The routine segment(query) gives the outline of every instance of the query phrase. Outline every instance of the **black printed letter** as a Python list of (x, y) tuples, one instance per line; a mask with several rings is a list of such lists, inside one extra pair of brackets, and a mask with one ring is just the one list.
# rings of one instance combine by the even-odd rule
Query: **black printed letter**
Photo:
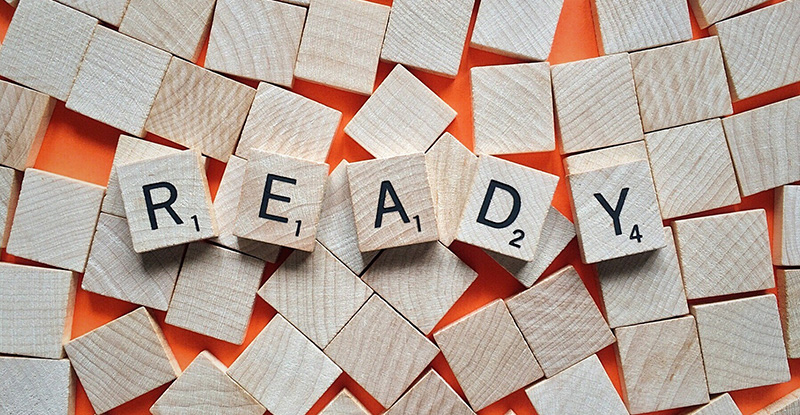
[[(491, 180), (487, 189), (477, 220), (478, 223), (489, 226), (493, 228), (500, 229), (510, 226), (517, 218), (521, 207), (521, 199), (517, 190), (510, 185), (493, 180)], [(506, 219), (500, 222), (496, 222), (487, 218), (486, 216), (496, 189), (499, 189), (505, 191), (510, 194), (513, 199), (513, 205), (511, 210)]]
[(610, 205), (603, 196), (603, 195), (599, 193), (595, 193), (594, 196), (611, 217), (613, 221), (615, 231), (615, 235), (621, 235), (622, 233), (620, 218), (621, 212), (628, 193), (630, 188), (623, 188), (620, 195), (616, 205), (616, 209), (612, 209)]
[[(177, 190), (173, 184), (166, 182), (157, 182), (159, 183), (147, 184), (142, 187), (144, 195), (146, 207), (151, 227), (151, 230), (157, 230), (158, 226), (155, 211), (158, 209), (165, 209), (175, 222), (176, 224), (180, 225), (184, 223), (171, 206), (177, 199), (178, 194)], [(160, 188), (167, 189), (169, 192), (169, 198), (164, 202), (153, 204), (151, 191)]]
[[(378, 200), (375, 223), (375, 228), (380, 228), (382, 225), (382, 219), (385, 213), (397, 212), (400, 214), (401, 218), (404, 223), (409, 223), (410, 220), (390, 181), (382, 181)], [(392, 201), (393, 205), (389, 207), (385, 206), (386, 198), (387, 193)]]
[(274, 181), (277, 181), (290, 184), (295, 186), (297, 181), (295, 179), (277, 175), (268, 174), (266, 178), (265, 186), (260, 209), (259, 213), (259, 217), (264, 219), (276, 221), (282, 223), (288, 223), (288, 218), (269, 214), (267, 212), (269, 200), (274, 200), (287, 203), (291, 201), (290, 197), (278, 195), (272, 193), (272, 186)]

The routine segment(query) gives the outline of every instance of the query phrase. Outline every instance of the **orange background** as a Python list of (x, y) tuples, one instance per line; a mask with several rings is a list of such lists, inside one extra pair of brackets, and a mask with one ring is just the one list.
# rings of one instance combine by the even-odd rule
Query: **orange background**
[[(106, 186), (120, 131), (70, 111), (60, 102), (56, 107), (35, 167), (41, 169)], [(494, 299), (505, 298), (523, 290), (523, 286), (479, 249), (456, 241), (451, 248), (462, 260), (479, 273), (476, 281), (436, 327), (434, 332)], [(472, 130), (469, 67), (513, 63), (519, 61), (466, 47), (458, 76), (453, 80), (416, 71), (411, 71), (459, 113), (447, 130), (472, 149)], [(208, 350), (229, 366), (277, 312), (258, 296), (244, 345), (237, 346), (164, 324), (165, 313), (151, 310), (161, 327), (181, 367), (185, 368), (203, 350)], [(589, 0), (565, 0), (549, 62), (555, 64), (598, 56)], [(334, 141), (328, 161), (333, 168), (342, 160), (357, 161), (372, 157), (341, 130), (365, 101), (365, 97), (297, 80), (292, 90), (343, 112), (343, 119)], [(78, 290), (72, 336), (77, 337), (134, 309), (135, 305)], [(800, 387), (800, 361), (790, 361), (792, 379), (789, 383), (734, 392), (732, 396), (744, 414), (750, 414)], [(574, 240), (546, 271), (545, 276), (566, 265), (575, 266), (598, 305), (602, 306), (594, 269), (581, 264), (577, 244)], [(342, 375), (312, 409), (311, 414), (316, 414), (343, 388), (347, 388), (376, 415), (382, 407), (347, 375)], [(557, 152), (505, 156), (509, 160), (564, 177), (561, 157)], [(735, 111), (740, 112), (800, 94), (800, 84), (795, 84), (734, 104)], [(521, 415), (536, 413), (522, 390), (481, 411), (479, 415), (502, 414), (511, 408)], [(758, 208), (766, 209), (770, 229), (772, 221), (773, 191), (745, 198), (740, 205), (704, 213), (700, 215)], [(167, 387), (167, 384), (108, 413), (111, 414), (144, 414)], [(598, 353), (616, 389), (621, 389), (612, 345)], [(430, 365), (439, 373), (464, 397), (441, 352)], [(565, 182), (561, 179), (552, 205), (571, 218)], [(213, 195), (224, 170), (224, 163), (212, 160), (208, 172)], [(15, 9), (0, 1), (0, 36), (4, 36)], [(83, 389), (78, 387), (77, 414), (93, 414), (92, 408)], [(378, 73), (378, 84), (387, 76), (393, 65), (381, 62)], [(700, 30), (692, 16), (693, 33), (696, 38), (708, 36), (707, 31)], [(146, 139), (175, 147), (180, 147), (150, 133)], [(30, 263), (3, 253), (2, 261)], [(265, 280), (278, 266), (269, 264), (264, 275)], [(290, 252), (284, 249), (277, 263), (282, 262)], [(682, 411), (672, 410), (661, 414), (675, 414)], [(389, 6), (392, 0), (378, 0)], [(255, 88), (256, 82), (243, 81)], [(200, 57), (200, 65), (206, 57), (204, 52)]]

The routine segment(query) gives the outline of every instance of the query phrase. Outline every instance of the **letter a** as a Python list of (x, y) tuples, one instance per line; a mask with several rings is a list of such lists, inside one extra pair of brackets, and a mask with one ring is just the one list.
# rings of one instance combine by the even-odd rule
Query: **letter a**
[[(375, 223), (375, 228), (381, 228), (383, 216), (388, 213), (395, 212), (399, 213), (403, 222), (408, 224), (410, 220), (390, 181), (382, 181), (379, 196), (377, 207)], [(393, 205), (389, 207), (385, 206), (386, 198), (387, 193), (392, 201)]]

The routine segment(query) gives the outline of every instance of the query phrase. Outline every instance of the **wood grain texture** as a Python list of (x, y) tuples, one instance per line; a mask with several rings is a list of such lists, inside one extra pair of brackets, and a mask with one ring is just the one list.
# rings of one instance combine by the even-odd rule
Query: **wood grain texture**
[(12, 219), (14, 216), (18, 202), (23, 173), (4, 166), (0, 166), (0, 248), (6, 247), (12, 225)]
[(704, 29), (713, 24), (720, 21), (741, 13), (766, 1), (764, 0), (688, 0), (700, 27)]
[(325, 353), (385, 408), (390, 407), (403, 393), (439, 352), (439, 349), (377, 295), (373, 295), (355, 315), (324, 349)]
[(398, 63), (440, 75), (452, 78), (458, 73), (475, 0), (397, 0), (392, 2), (392, 8), (381, 53), (381, 60)]
[(712, 394), (790, 381), (790, 375), (777, 304), (775, 296), (768, 294), (707, 304), (691, 306), (690, 311), (696, 318), (709, 389)]
[(296, 63), (295, 74), (297, 78), (364, 95), (369, 95), (373, 92), (381, 50), (391, 8), (387, 6), (359, 0), (314, 0), (310, 5)]
[(165, 323), (238, 345), (243, 342), (252, 313), (257, 290), (266, 264), (261, 260), (203, 242), (189, 244), (165, 319)]
[(566, 175), (578, 174), (610, 167), (641, 160), (648, 160), (648, 155), (645, 142), (643, 140), (634, 142), (571, 155), (563, 160)]
[(615, 333), (617, 340), (616, 350), (620, 375), (623, 385), (623, 397), (632, 415), (707, 403), (709, 396), (698, 334), (694, 319), (691, 315), (679, 318), (638, 325), (616, 328)]
[(266, 409), (226, 374), (227, 368), (215, 357), (209, 351), (203, 351), (197, 356), (178, 378), (160, 397), (150, 409), (150, 413), (154, 415), (201, 415), (215, 413), (234, 413), (244, 415), (263, 415)]
[(681, 415), (742, 415), (742, 414), (729, 394), (725, 393), (711, 399), (709, 403), (698, 408), (684, 413)]
[(775, 265), (792, 266), (800, 266), (800, 186), (794, 186), (788, 185), (775, 189), (773, 217), (773, 261)]
[(470, 43), (471, 47), (525, 60), (544, 61), (548, 58), (552, 46), (556, 28), (561, 12), (564, 0), (540, 0), (533, 3), (529, 3), (523, 0), (488, 0), (480, 3)]
[(643, 139), (643, 132), (630, 59), (628, 54), (618, 54), (551, 66), (554, 101), (561, 142), (561, 153), (565, 154), (637, 141)]
[(98, 21), (86, 15), (68, 7), (50, 0), (24, 0), (15, 11), (0, 50), (0, 73), (3, 77), (63, 101), (69, 96), (84, 55)]
[(205, 67), (212, 70), (241, 77), (269, 82), (288, 87), (292, 87), (294, 69), (306, 15), (306, 8), (271, 0), (218, 0), (216, 6), (209, 38), (209, 44), (205, 63)]
[(326, 161), (334, 136), (342, 117), (341, 112), (298, 94), (267, 83), (260, 83), (236, 150), (236, 156), (249, 159), (251, 148), (291, 156), (321, 163)]
[(472, 408), (478, 411), (542, 377), (542, 370), (524, 340), (503, 300), (495, 300), (435, 333), (434, 336), (465, 395)]
[(754, 415), (792, 415), (800, 411), (800, 390), (794, 390), (794, 391), (769, 405), (763, 409), (754, 413)]
[(52, 415), (75, 415), (75, 382), (73, 377), (69, 360), (65, 359), (60, 360), (38, 359), (14, 357), (0, 357), (0, 413), (9, 414)]
[(718, 37), (711, 37), (630, 54), (643, 128), (647, 132), (677, 126), (716, 117), (731, 115), (733, 110)]
[(599, 54), (612, 54), (620, 52), (627, 52), (690, 40), (692, 36), (692, 32), (688, 6), (684, 0), (593, 0), (591, 3)]
[(366, 302), (373, 292), (367, 285), (338, 260), (323, 246), (317, 246), (313, 252), (294, 251), (259, 290), (258, 294), (319, 347), (324, 348)]
[(475, 413), (445, 381), (438, 373), (431, 369), (394, 404), (385, 414), (390, 415), (416, 414), (423, 415), (449, 414), (454, 415), (474, 415)]
[(256, 93), (255, 89), (178, 58), (172, 57), (162, 83), (154, 102), (145, 126), (147, 131), (189, 148), (196, 149), (209, 156), (226, 163), (235, 148)]
[(28, 259), (45, 264), (78, 272), (84, 271), (98, 218), (104, 191), (103, 187), (47, 172), (30, 168), (25, 172), (6, 250), (12, 255)]
[(0, 141), (0, 162), (3, 166), (7, 166), (21, 171), (33, 166), (40, 149), (46, 131), (49, 124), (56, 100), (46, 95), (27, 88), (4, 81), (0, 81), (0, 133), (3, 137)]
[(115, 27), (119, 26), (131, 0), (57, 0), (57, 1), (96, 18)]
[(777, 294), (784, 338), (788, 357), (792, 359), (800, 357), (800, 270), (792, 269), (778, 269), (776, 272)]
[(71, 335), (74, 301), (77, 283), (76, 278), (72, 272), (67, 271), (3, 263), (0, 267), (0, 330), (0, 353), (56, 359), (64, 356), (63, 344), (69, 341)]
[(101, 212), (81, 286), (83, 290), (163, 311), (167, 310), (185, 251), (185, 246), (181, 245), (138, 254), (134, 249), (129, 227), (126, 219), (107, 214)]
[(723, 295), (768, 289), (775, 287), (771, 260), (769, 239), (765, 210), (759, 209), (703, 217), (699, 218), (675, 221), (672, 225), (688, 300)]
[(180, 373), (180, 369), (157, 323), (143, 306), (69, 342), (65, 347), (66, 352), (95, 412), (104, 413), (175, 379)]
[(289, 415), (306, 413), (343, 371), (310, 341), (280, 315), (276, 315), (233, 363), (228, 370), (228, 375), (255, 397), (271, 413), (277, 415)]
[(346, 389), (341, 390), (332, 401), (321, 410), (320, 415), (368, 415), (371, 413)]
[(549, 64), (545, 62), (475, 67), (470, 70), (472, 85), (472, 103), (474, 128), (475, 154), (503, 154), (551, 151), (555, 149), (555, 131), (553, 109), (553, 98)]
[(478, 274), (438, 241), (398, 248), (386, 249), (361, 278), (400, 313), (425, 334), (430, 333), (441, 319), (475, 280)]
[(344, 128), (344, 132), (351, 137), (366, 150), (377, 158), (383, 158), (426, 151), (444, 131), (454, 119), (457, 113), (424, 84), (401, 65), (396, 65), (387, 77)]

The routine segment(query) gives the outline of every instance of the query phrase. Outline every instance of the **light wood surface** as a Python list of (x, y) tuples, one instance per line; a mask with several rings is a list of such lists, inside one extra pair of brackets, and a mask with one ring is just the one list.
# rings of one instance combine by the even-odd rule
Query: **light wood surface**
[(0, 248), (6, 247), (12, 226), (12, 220), (14, 216), (18, 202), (23, 173), (4, 166), (0, 166)]
[(689, 0), (689, 3), (701, 28), (706, 28), (715, 23), (741, 13), (760, 4), (765, 2), (765, 0)]
[(775, 199), (773, 215), (773, 261), (775, 265), (792, 266), (800, 266), (800, 186), (796, 186), (786, 185), (775, 190)]
[(591, 5), (597, 38), (598, 50), (600, 54), (612, 54), (620, 52), (632, 51), (685, 41), (692, 38), (692, 32), (688, 6), (684, 0), (592, 0)]
[(800, 411), (800, 390), (794, 390), (794, 391), (769, 405), (763, 409), (753, 414), (755, 415), (792, 415)]
[(709, 403), (698, 408), (684, 413), (681, 415), (743, 415), (736, 405), (736, 404), (728, 393), (725, 393), (711, 399)]
[(471, 47), (526, 60), (543, 61), (549, 56), (553, 42), (557, 24), (559, 19), (564, 1), (560, 0), (545, 0), (528, 3), (523, 0), (488, 0), (480, 3), (470, 43)]
[(45, 133), (49, 125), (56, 100), (46, 95), (27, 88), (4, 81), (0, 81), (0, 122), (2, 138), (0, 142), (0, 163), (4, 166), (10, 167), (21, 171), (33, 166), (40, 150)]
[(800, 270), (794, 269), (778, 269), (776, 273), (777, 291), (777, 295), (785, 343), (788, 357), (792, 359), (800, 358)]
[(416, 414), (423, 415), (449, 414), (454, 415), (474, 415), (475, 413), (441, 377), (438, 373), (431, 369), (394, 404), (385, 414), (390, 415)]
[(56, 0), (60, 2), (109, 24), (115, 27), (119, 26), (123, 18), (125, 12), (131, 0)]
[(370, 412), (346, 389), (344, 389), (337, 394), (331, 402), (322, 409), (319, 415), (369, 415)]
[(563, 160), (566, 175), (577, 174), (592, 171), (640, 160), (648, 160), (647, 148), (644, 141), (638, 141), (629, 143), (571, 155)]
[(75, 383), (69, 360), (65, 359), (60, 360), (38, 359), (15, 357), (0, 357), (0, 412), (7, 414), (75, 415)]

